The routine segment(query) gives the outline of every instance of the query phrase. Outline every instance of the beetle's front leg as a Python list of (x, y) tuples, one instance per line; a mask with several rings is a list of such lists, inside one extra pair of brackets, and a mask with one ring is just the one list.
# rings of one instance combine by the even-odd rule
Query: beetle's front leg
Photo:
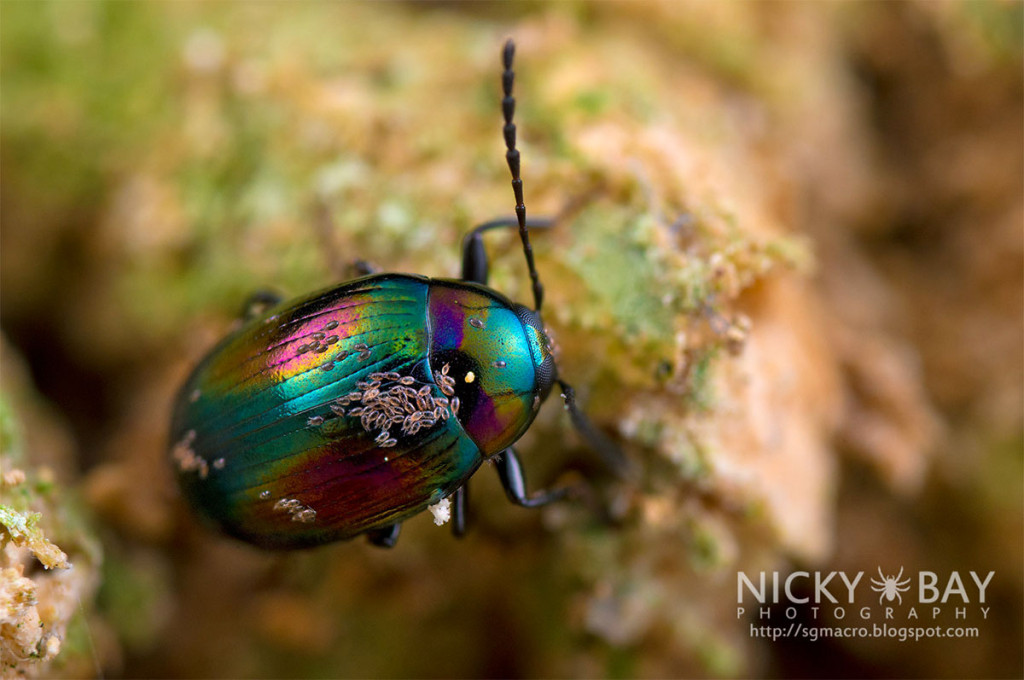
[(608, 468), (621, 478), (625, 479), (635, 477), (636, 472), (629, 460), (625, 457), (619, 448), (591, 423), (576, 403), (576, 396), (574, 388), (563, 380), (557, 380), (562, 390), (562, 395), (573, 426), (594, 451), (600, 456)]
[(370, 543), (378, 547), (389, 548), (393, 548), (397, 541), (400, 531), (401, 523), (386, 526), (370, 530), (366, 532), (367, 538)]
[(531, 508), (539, 507), (565, 498), (571, 491), (572, 487), (562, 487), (553, 489), (538, 491), (528, 495), (526, 491), (526, 484), (525, 475), (520, 461), (513, 448), (509, 447), (498, 455), (495, 462), (502, 485), (509, 500), (516, 505)]
[[(462, 247), (463, 262), (462, 269), (462, 279), (486, 285), (488, 280), (489, 270), (488, 258), (483, 245), (482, 234), (486, 231), (499, 228), (518, 228), (518, 222), (515, 217), (500, 218), (486, 222), (475, 227), (464, 237)], [(550, 228), (555, 224), (554, 220), (542, 218), (532, 218), (525, 221), (529, 229)]]

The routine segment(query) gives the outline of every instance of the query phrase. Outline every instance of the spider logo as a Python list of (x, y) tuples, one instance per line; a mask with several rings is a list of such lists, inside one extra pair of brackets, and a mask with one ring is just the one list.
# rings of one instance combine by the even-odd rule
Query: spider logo
[(882, 573), (880, 566), (878, 569), (880, 579), (871, 578), (871, 582), (873, 591), (881, 593), (879, 600), (880, 604), (885, 600), (889, 601), (898, 600), (902, 605), (902, 598), (900, 593), (910, 590), (910, 577), (901, 581), (903, 573), (903, 567), (901, 567), (898, 575), (894, 576), (887, 576)]

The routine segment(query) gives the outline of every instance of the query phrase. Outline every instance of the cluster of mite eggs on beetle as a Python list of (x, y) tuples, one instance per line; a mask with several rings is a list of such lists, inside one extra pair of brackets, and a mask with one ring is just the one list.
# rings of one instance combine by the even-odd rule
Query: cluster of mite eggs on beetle
[[(392, 428), (399, 427), (402, 435), (410, 436), (458, 414), (461, 402), (454, 394), (455, 379), (449, 375), (450, 366), (446, 363), (436, 377), (436, 383), (444, 396), (433, 396), (431, 384), (420, 381), (413, 377), (395, 372), (376, 372), (368, 374), (368, 380), (360, 381), (355, 385), (358, 389), (334, 401), (329, 407), (336, 416), (358, 417), (364, 430), (372, 434), (376, 432), (375, 442), (381, 449), (397, 446), (397, 440), (391, 433)], [(350, 408), (350, 404), (359, 404)]]
[[(337, 320), (333, 320), (324, 325), (324, 330), (312, 333), (310, 342), (303, 344), (296, 349), (296, 354), (301, 355), (309, 352), (320, 354), (327, 352), (330, 347), (339, 341), (340, 337), (334, 334), (328, 335), (325, 331), (335, 330), (340, 324)], [(371, 355), (370, 347), (364, 343), (356, 343), (350, 352), (356, 354), (359, 361), (366, 361)], [(340, 361), (351, 353), (347, 350), (342, 352), (334, 358), (326, 361), (320, 365), (322, 371), (331, 371), (335, 366), (336, 361)]]
[(312, 523), (316, 517), (316, 511), (310, 507), (303, 504), (298, 500), (293, 498), (284, 498), (277, 501), (274, 506), (274, 511), (286, 512), (292, 521), (300, 523)]
[[(397, 446), (397, 439), (391, 436), (389, 428), (399, 426), (403, 435), (411, 435), (458, 414), (460, 403), (459, 398), (454, 396), (455, 379), (449, 375), (450, 365), (445, 364), (436, 377), (436, 384), (445, 396), (433, 397), (431, 384), (394, 372), (376, 372), (368, 374), (368, 380), (356, 382), (358, 389), (334, 401), (330, 407), (335, 416), (359, 417), (363, 429), (371, 433), (378, 431), (374, 442), (381, 448)], [(316, 518), (316, 511), (295, 498), (282, 498), (275, 503), (273, 510), (286, 513), (294, 523), (313, 523)], [(308, 422), (315, 427), (325, 422), (323, 416), (312, 416)], [(270, 492), (265, 490), (260, 495), (261, 499), (270, 499)], [(352, 403), (361, 405), (345, 409)]]
[[(197, 472), (200, 479), (207, 479), (211, 466), (205, 458), (196, 453), (193, 447), (197, 434), (195, 430), (188, 430), (182, 439), (175, 444), (172, 450), (172, 457), (182, 472)], [(211, 463), (213, 468), (219, 470), (225, 467), (225, 458), (218, 458)]]

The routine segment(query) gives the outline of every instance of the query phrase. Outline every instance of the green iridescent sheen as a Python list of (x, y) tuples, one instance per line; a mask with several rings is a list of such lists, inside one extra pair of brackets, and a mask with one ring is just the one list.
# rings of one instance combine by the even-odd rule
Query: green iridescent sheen
[(224, 532), (266, 547), (302, 547), (349, 537), (404, 520), (455, 492), (487, 457), (515, 441), (530, 424), (549, 384), (538, 384), (539, 366), (550, 360), (543, 345), (537, 355), (537, 331), (521, 320), (517, 305), (481, 286), (414, 276), (389, 274), (362, 278), (273, 308), (228, 336), (198, 366), (179, 393), (171, 428), (171, 455), (187, 500)]

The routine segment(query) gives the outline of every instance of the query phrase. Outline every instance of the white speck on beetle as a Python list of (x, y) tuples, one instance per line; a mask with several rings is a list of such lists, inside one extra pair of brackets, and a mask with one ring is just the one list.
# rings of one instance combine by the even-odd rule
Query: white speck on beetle
[(451, 518), (451, 502), (449, 498), (445, 498), (437, 503), (428, 507), (428, 509), (433, 516), (435, 525), (441, 526), (447, 523)]
[(208, 477), (209, 467), (207, 461), (201, 456), (192, 448), (197, 436), (196, 430), (188, 430), (181, 439), (174, 446), (172, 450), (172, 458), (177, 464), (180, 471), (185, 472), (190, 472), (194, 471), (198, 473), (200, 479), (204, 480)]

